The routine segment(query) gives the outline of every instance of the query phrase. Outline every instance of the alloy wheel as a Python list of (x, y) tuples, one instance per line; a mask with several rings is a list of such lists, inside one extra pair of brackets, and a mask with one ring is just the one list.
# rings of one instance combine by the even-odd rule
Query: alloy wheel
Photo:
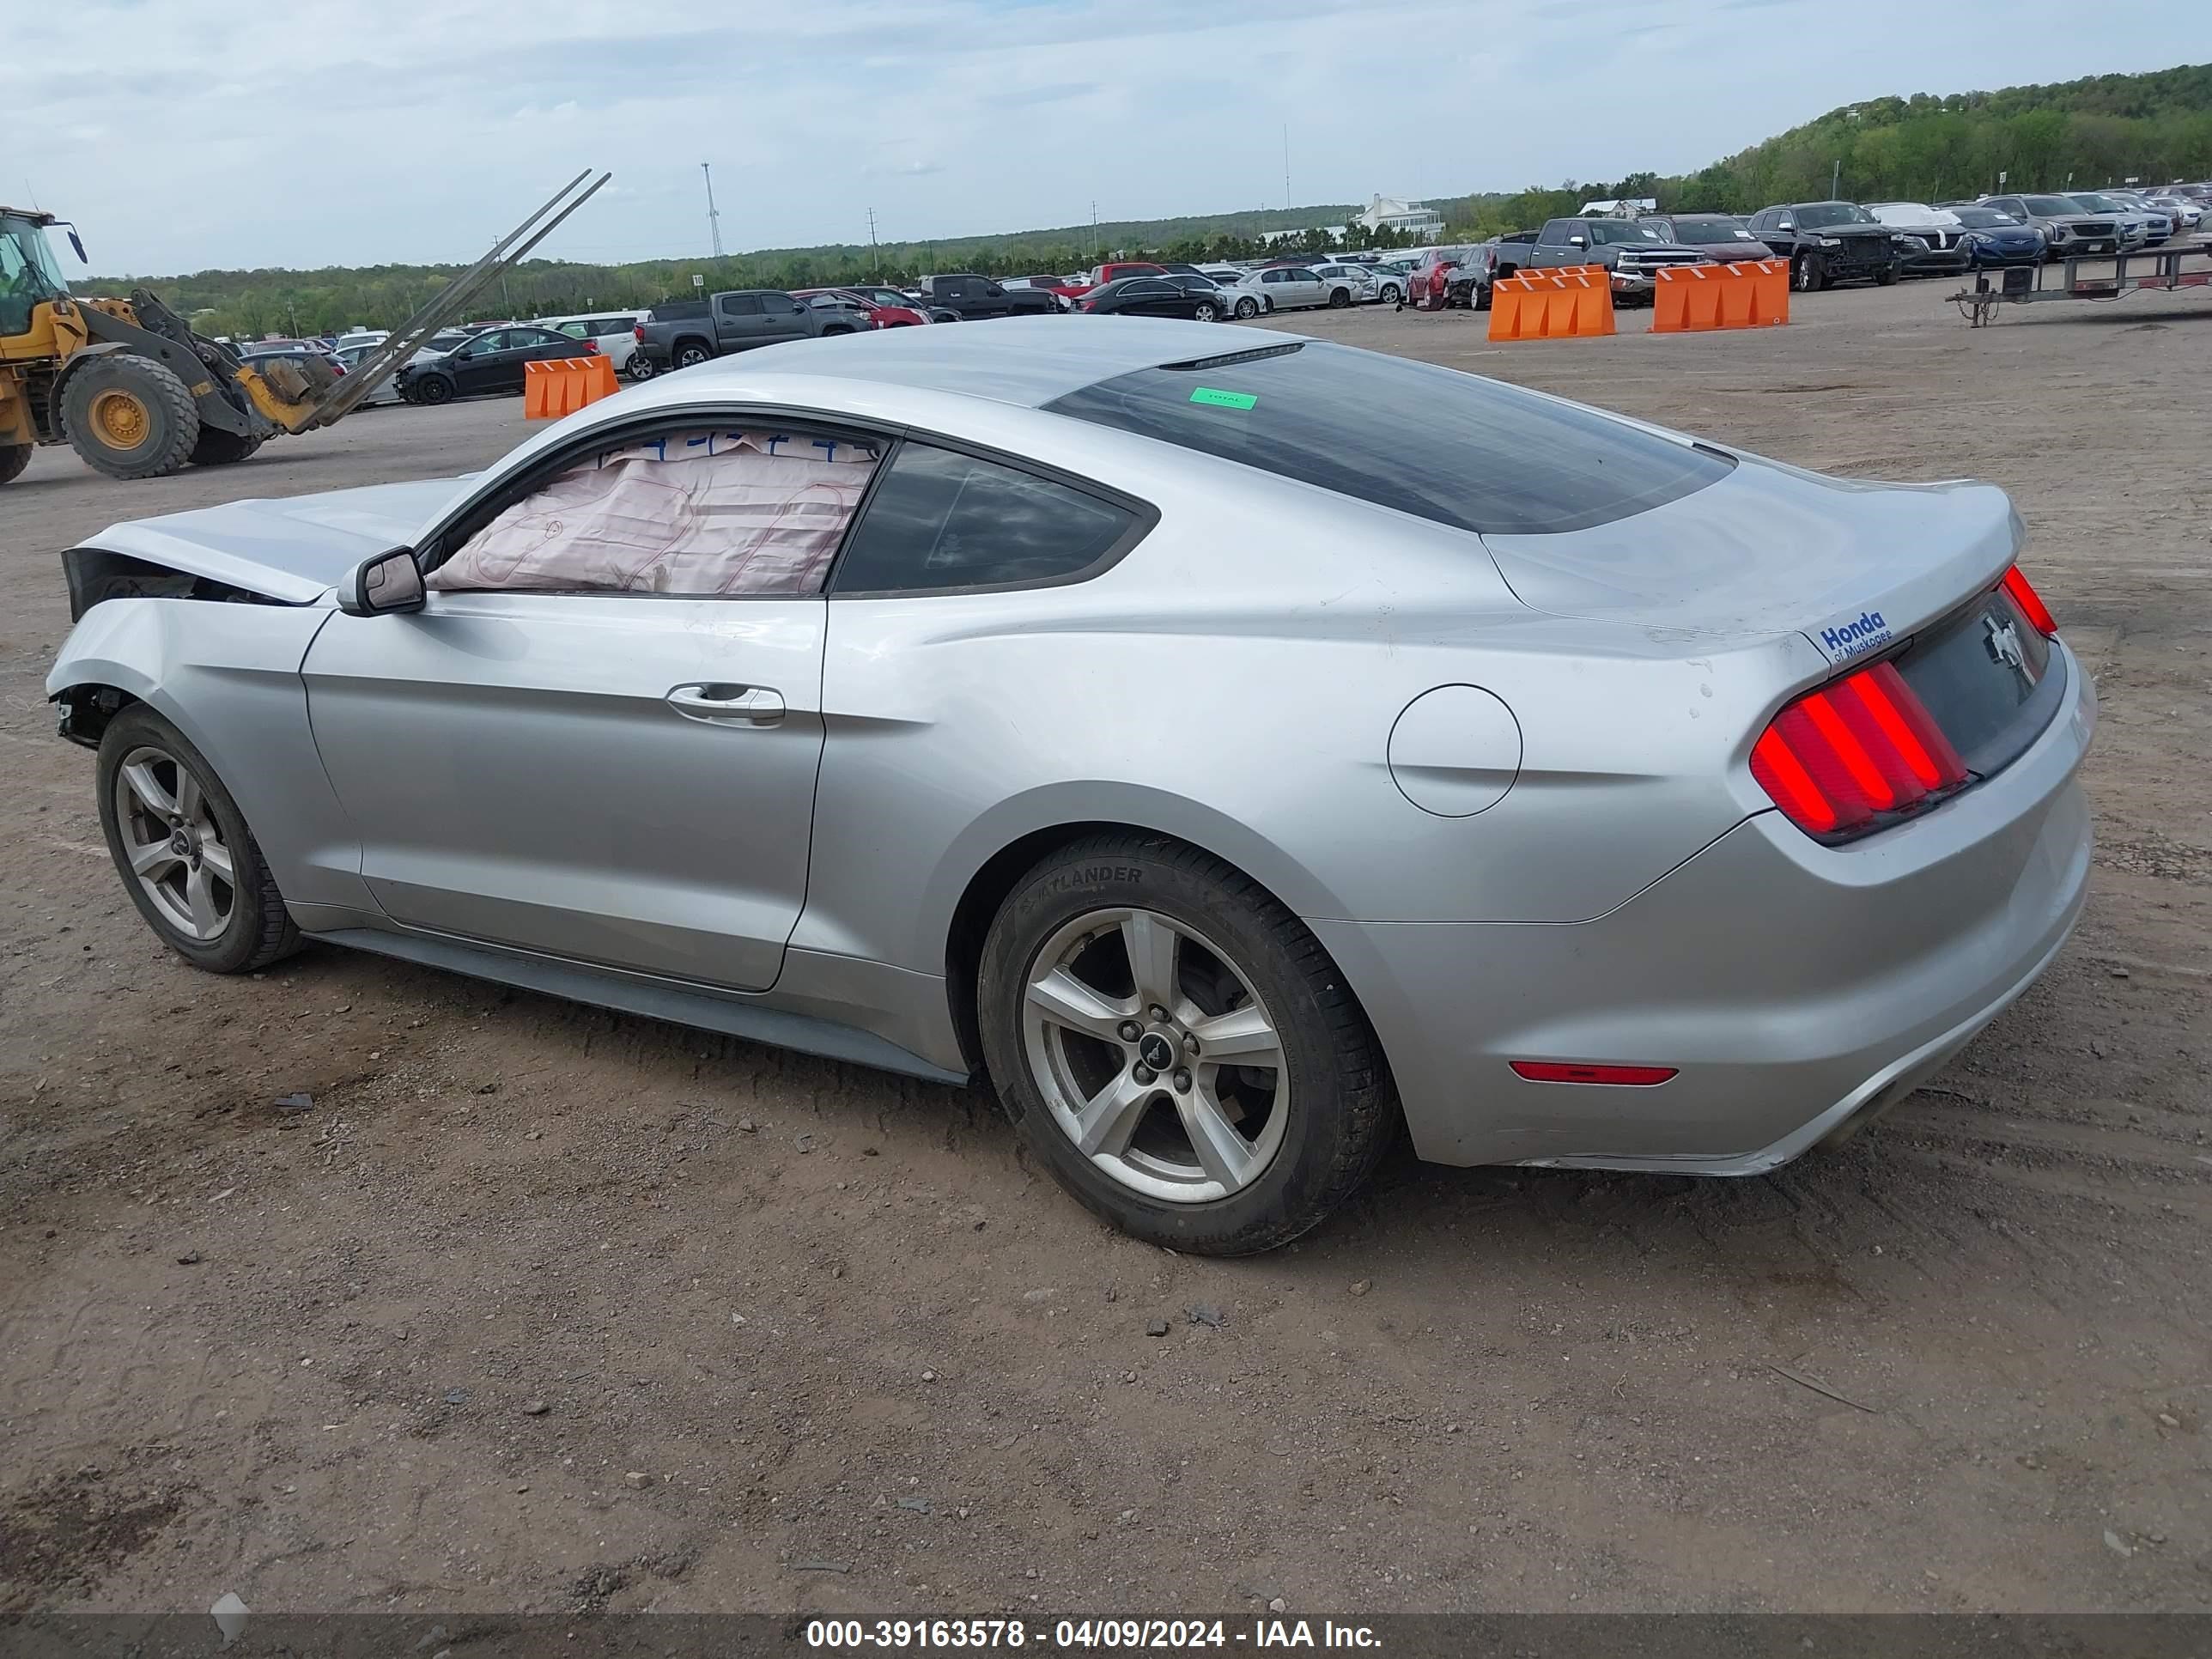
[(209, 943), (221, 938), (231, 923), (237, 902), (234, 859), (198, 778), (173, 756), (159, 748), (142, 745), (128, 753), (115, 775), (115, 817), (131, 870), (145, 893), (169, 924), (196, 942)]
[(1282, 1038), (1248, 975), (1195, 928), (1142, 908), (1091, 911), (1063, 925), (1037, 951), (1026, 975), (1021, 1036), (1033, 1080), (1060, 1132), (1109, 1179), (1135, 1192), (1168, 1202), (1201, 1203), (1231, 1196), (1261, 1178), (1282, 1146), (1291, 1102)]

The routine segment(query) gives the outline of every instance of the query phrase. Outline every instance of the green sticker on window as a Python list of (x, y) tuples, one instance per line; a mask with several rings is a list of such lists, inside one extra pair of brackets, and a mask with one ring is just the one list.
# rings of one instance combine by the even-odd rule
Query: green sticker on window
[(1249, 410), (1256, 405), (1257, 399), (1255, 395), (1200, 386), (1192, 392), (1188, 401), (1192, 403)]

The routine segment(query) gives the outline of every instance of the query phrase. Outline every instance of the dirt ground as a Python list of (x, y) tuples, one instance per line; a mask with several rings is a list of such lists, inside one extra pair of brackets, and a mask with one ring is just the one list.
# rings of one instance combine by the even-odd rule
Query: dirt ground
[(118, 517), (477, 467), (524, 434), (515, 402), (374, 410), (236, 467), (123, 485), (48, 451), (0, 499), (0, 1608), (204, 1609), (225, 1590), (261, 1610), (687, 1609), (1244, 1613), (1278, 1596), (1292, 1609), (2212, 1609), (2212, 1020), (2211, 304), (2161, 296), (2041, 309), (1973, 332), (1924, 284), (1798, 297), (1792, 326), (1757, 334), (1652, 337), (1632, 313), (1615, 339), (1489, 347), (1477, 315), (1329, 314), (1296, 327), (1543, 386), (1844, 474), (1922, 480), (1972, 474), (2011, 489), (2033, 533), (2027, 565), (2099, 679), (2104, 721), (2087, 771), (2100, 843), (2087, 918), (2051, 972), (1932, 1085), (1868, 1135), (1770, 1177), (1737, 1182), (1392, 1164), (1364, 1201), (1294, 1249), (1236, 1265), (1185, 1259), (1115, 1237), (1020, 1162), (991, 1101), (323, 948), (248, 980), (198, 975), (161, 951), (123, 896), (94, 821), (89, 755), (55, 740), (40, 682), (69, 623), (56, 551)]

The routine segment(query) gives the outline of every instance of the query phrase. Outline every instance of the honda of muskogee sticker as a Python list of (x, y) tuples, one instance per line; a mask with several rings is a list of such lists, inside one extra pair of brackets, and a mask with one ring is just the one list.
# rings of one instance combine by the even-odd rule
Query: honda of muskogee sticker
[(1868, 610), (1851, 618), (1814, 629), (1811, 635), (1832, 664), (1838, 664), (1887, 644), (1893, 636), (1881, 611)]

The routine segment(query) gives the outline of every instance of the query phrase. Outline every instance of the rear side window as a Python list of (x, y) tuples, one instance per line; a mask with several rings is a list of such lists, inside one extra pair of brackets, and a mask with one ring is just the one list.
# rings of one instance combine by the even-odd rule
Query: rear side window
[(1106, 559), (1142, 522), (1130, 509), (1045, 478), (983, 459), (911, 442), (902, 446), (872, 494), (836, 569), (833, 589), (839, 593), (902, 593), (1054, 582), (1073, 578)]
[(1461, 529), (1501, 533), (1553, 533), (1601, 525), (1681, 497), (1727, 475), (1734, 460), (1499, 383), (1427, 364), (1325, 343), (1304, 343), (1198, 365), (1144, 369), (1082, 389), (1045, 405), (1049, 410), (1194, 449)]

